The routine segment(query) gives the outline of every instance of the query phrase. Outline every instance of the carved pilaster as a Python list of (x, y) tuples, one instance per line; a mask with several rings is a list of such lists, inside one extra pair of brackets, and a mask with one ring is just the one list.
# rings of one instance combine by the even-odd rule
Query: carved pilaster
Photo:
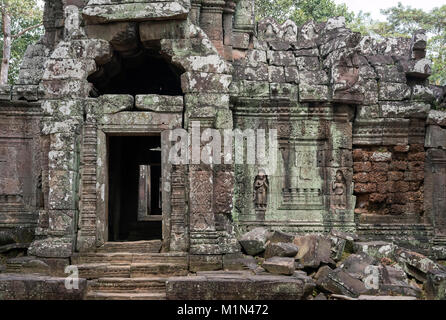
[(226, 1), (226, 4), (224, 8), (223, 15), (223, 23), (224, 41), (223, 39), (224, 44), (225, 56), (224, 54), (225, 59), (232, 61), (232, 47), (233, 25), (233, 16), (235, 11), (236, 3), (238, 1)]
[(216, 230), (219, 234), (219, 245), (221, 252), (226, 254), (239, 251), (239, 246), (233, 229), (232, 218), (234, 183), (234, 165), (225, 164), (223, 165), (218, 165), (214, 167), (214, 188), (213, 192), (214, 196), (214, 207)]
[(207, 35), (221, 55), (224, 55), (223, 38), (223, 11), (225, 6), (225, 2), (220, 0), (204, 0), (201, 7), (200, 26)]
[(212, 198), (213, 191), (212, 180), (212, 171), (204, 170), (191, 170), (190, 175), (190, 205), (191, 217), (190, 219), (192, 231), (215, 231), (215, 223), (213, 215), (212, 206), (213, 199)]
[(187, 251), (187, 224), (186, 217), (187, 207), (185, 185), (186, 167), (182, 165), (172, 165), (171, 192), (171, 230), (170, 251)]
[(253, 33), (255, 29), (254, 9), (255, 5), (255, 0), (241, 0), (237, 3), (236, 7), (234, 21), (234, 31), (239, 32), (244, 32)]
[(425, 205), (428, 204), (426, 212), (431, 211), (431, 216), (434, 229), (434, 242), (439, 244), (446, 245), (446, 176), (446, 150), (432, 149), (427, 152), (426, 175), (425, 180), (426, 187), (425, 191), (426, 193), (425, 197), (426, 201)]
[(190, 18), (191, 22), (197, 25), (201, 24), (200, 23), (200, 13), (202, 2), (202, 0), (192, 0), (191, 3), (191, 7)]
[(83, 165), (81, 175), (82, 175), (81, 194), (81, 200), (79, 223), (78, 222), (79, 228), (77, 246), (78, 251), (84, 251), (92, 248), (95, 244), (96, 228), (96, 172), (97, 150), (97, 128), (96, 123), (87, 123), (83, 129), (83, 139), (82, 144), (83, 148), (82, 153), (82, 161)]
[(213, 209), (213, 175), (212, 168), (206, 166), (192, 165), (190, 168), (189, 180), (190, 186), (189, 198), (190, 196), (190, 253), (199, 255), (206, 254), (220, 254), (220, 249), (218, 243), (218, 233), (216, 232), (215, 219)]
[(228, 46), (232, 46), (232, 39), (233, 21), (233, 17), (235, 10), (237, 1), (226, 1), (226, 3), (223, 12), (223, 16), (224, 38), (224, 44)]

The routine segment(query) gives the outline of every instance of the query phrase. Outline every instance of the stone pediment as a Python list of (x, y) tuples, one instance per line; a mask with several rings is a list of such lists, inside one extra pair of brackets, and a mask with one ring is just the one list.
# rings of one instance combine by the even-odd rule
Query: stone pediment
[(188, 0), (175, 1), (153, 0), (148, 1), (140, 0), (91, 0), (82, 11), (86, 24), (97, 24), (124, 21), (140, 21), (155, 20), (178, 19), (186, 19), (187, 16), (190, 10), (190, 1)]

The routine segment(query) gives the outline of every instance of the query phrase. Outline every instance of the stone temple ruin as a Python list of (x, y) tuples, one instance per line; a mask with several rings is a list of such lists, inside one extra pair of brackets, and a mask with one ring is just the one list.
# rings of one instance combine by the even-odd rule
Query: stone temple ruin
[[(128, 298), (136, 287), (141, 298), (165, 298), (166, 276), (198, 273), (197, 281), (204, 287), (219, 276), (204, 271), (230, 270), (249, 248), (239, 237), (248, 230), (254, 232), (254, 243), (281, 243), (268, 237), (309, 236), (292, 240), (300, 248), (327, 238), (342, 240), (343, 245), (357, 239), (359, 247), (369, 252), (381, 243), (379, 259), (384, 257), (382, 240), (393, 244), (401, 257), (411, 249), (424, 254), (429, 261), (446, 259), (446, 113), (438, 110), (445, 106), (446, 88), (429, 85), (430, 62), (426, 57), (426, 34), (421, 30), (410, 38), (374, 39), (346, 29), (344, 18), (331, 18), (325, 23), (309, 22), (299, 27), (289, 20), (280, 25), (271, 19), (254, 21), (254, 0), (59, 0), (45, 1), (45, 35), (27, 50), (16, 85), (0, 87), (0, 251), (1, 257), (0, 298), (37, 298), (8, 290), (8, 284), (20, 281), (20, 274), (36, 274), (26, 280), (38, 284), (47, 277), (66, 277), (65, 266), (76, 265), (90, 298)], [(167, 152), (174, 142), (162, 138), (169, 129), (191, 129), (195, 122), (203, 129), (277, 130), (278, 149), (274, 172), (267, 172), (258, 164), (171, 164)], [(185, 294), (190, 283), (180, 277), (167, 284), (167, 298), (213, 298), (211, 291)], [(411, 263), (406, 269), (419, 281), (427, 280), (415, 272)], [(253, 294), (266, 284), (254, 282), (248, 289)], [(288, 294), (294, 298), (303, 297), (290, 288)], [(82, 291), (70, 298), (83, 298)], [(270, 298), (289, 297), (284, 293)]]

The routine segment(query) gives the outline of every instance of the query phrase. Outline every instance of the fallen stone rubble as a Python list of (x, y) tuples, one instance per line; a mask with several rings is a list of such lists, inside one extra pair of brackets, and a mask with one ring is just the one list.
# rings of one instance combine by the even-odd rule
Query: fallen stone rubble
[[(223, 255), (223, 270), (203, 271), (194, 272), (188, 271), (186, 256), (179, 257), (183, 260), (181, 272), (164, 272), (160, 269), (149, 269), (134, 273), (133, 269), (142, 263), (131, 264), (129, 270), (124, 264), (128, 255), (131, 262), (143, 253), (109, 253), (110, 263), (98, 263), (109, 256), (99, 253), (78, 262), (85, 267), (81, 268), (82, 286), (76, 293), (65, 290), (63, 274), (57, 275), (56, 270), (63, 270), (62, 266), (55, 265), (50, 258), (43, 262), (31, 257), (20, 257), (8, 260), (8, 267), (0, 272), (0, 299), (105, 299), (137, 299), (160, 298), (174, 300), (225, 300), (229, 299), (242, 300), (386, 300), (446, 300), (446, 268), (441, 261), (435, 261), (426, 256), (390, 242), (378, 241), (363, 241), (355, 235), (334, 231), (328, 234), (293, 235), (277, 231), (270, 232), (264, 228), (256, 228), (239, 237), (242, 252)], [(159, 266), (161, 262), (170, 257), (161, 254), (148, 254), (145, 259)], [(138, 288), (143, 291), (127, 294), (127, 288)], [(98, 290), (103, 290), (101, 294), (91, 295)], [(161, 261), (152, 262), (156, 255)], [(179, 267), (179, 261), (175, 260), (174, 266)], [(128, 270), (127, 279), (122, 273)], [(100, 265), (107, 268), (99, 270)]]
[(300, 236), (296, 236), (278, 231), (270, 232), (263, 228), (256, 228), (240, 236), (240, 242), (244, 253), (230, 255), (224, 259), (224, 270), (248, 270), (257, 275), (266, 275), (270, 274), (293, 277), (307, 278), (307, 285), (313, 286), (314, 290), (307, 296), (302, 296), (303, 299), (318, 300), (330, 299), (351, 300), (381, 300), (446, 299), (446, 267), (441, 264), (421, 254), (388, 242), (379, 241), (363, 242), (356, 235), (333, 231), (328, 235), (315, 234)]

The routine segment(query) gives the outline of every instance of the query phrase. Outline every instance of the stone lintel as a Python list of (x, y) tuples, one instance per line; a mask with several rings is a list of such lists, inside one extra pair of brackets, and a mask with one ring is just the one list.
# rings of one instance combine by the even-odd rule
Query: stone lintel
[(190, 9), (190, 5), (189, 1), (178, 2), (174, 1), (164, 2), (158, 1), (154, 1), (149, 3), (145, 2), (137, 2), (116, 4), (96, 5), (87, 5), (83, 10), (83, 17), (87, 24), (97, 24), (124, 21), (140, 21), (155, 20), (178, 19), (186, 19)]

